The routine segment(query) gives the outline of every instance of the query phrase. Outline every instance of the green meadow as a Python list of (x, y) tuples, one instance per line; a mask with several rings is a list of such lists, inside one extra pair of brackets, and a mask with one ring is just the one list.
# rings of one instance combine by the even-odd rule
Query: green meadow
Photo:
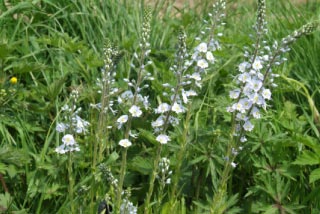
[(294, 1), (257, 0), (253, 1), (235, 0), (192, 1), (146, 0), (1, 0), (0, 8), (0, 214), (205, 214), (320, 214), (320, 208), (320, 2), (316, 0)]

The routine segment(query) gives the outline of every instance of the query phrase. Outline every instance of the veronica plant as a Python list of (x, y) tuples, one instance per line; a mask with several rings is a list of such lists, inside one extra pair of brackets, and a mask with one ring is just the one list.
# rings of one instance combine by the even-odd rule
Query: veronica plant
[(74, 185), (73, 166), (73, 157), (72, 153), (80, 150), (79, 146), (75, 139), (77, 135), (82, 134), (86, 134), (88, 130), (89, 122), (88, 122), (80, 117), (79, 114), (81, 112), (81, 108), (78, 108), (76, 104), (77, 104), (79, 93), (77, 90), (73, 90), (71, 93), (69, 102), (62, 107), (62, 121), (57, 124), (56, 129), (57, 133), (63, 133), (64, 135), (62, 139), (63, 144), (56, 148), (55, 151), (59, 154), (64, 154), (69, 153), (68, 168), (69, 188), (68, 190), (69, 194), (69, 198), (71, 205), (71, 210), (73, 214), (75, 210), (73, 199), (74, 201), (74, 194), (73, 196), (74, 191), (73, 189)]
[(189, 125), (191, 121), (193, 100), (191, 98), (197, 95), (199, 90), (202, 86), (202, 83), (206, 75), (210, 75), (214, 70), (216, 63), (215, 52), (221, 49), (221, 46), (218, 38), (223, 35), (220, 29), (222, 29), (225, 24), (224, 22), (226, 2), (224, 0), (220, 0), (213, 4), (211, 12), (208, 15), (207, 19), (203, 20), (204, 25), (198, 37), (195, 38), (197, 45), (194, 49), (187, 64), (191, 64), (188, 69), (193, 69), (193, 73), (185, 74), (183, 77), (187, 79), (185, 88), (182, 88), (181, 93), (183, 102), (186, 106), (186, 114), (184, 124), (184, 131), (182, 134), (182, 139), (177, 157), (177, 163), (175, 166), (175, 172), (173, 176), (172, 188), (170, 193), (171, 207), (174, 208), (174, 204), (177, 198), (178, 184), (181, 174), (180, 172), (183, 160), (184, 160), (188, 145)]
[[(155, 180), (158, 174), (161, 174), (158, 169), (161, 156), (162, 146), (168, 143), (171, 139), (169, 135), (168, 129), (170, 125), (177, 126), (185, 113), (184, 127), (184, 131), (182, 134), (182, 139), (179, 143), (180, 148), (178, 153), (173, 175), (173, 181), (170, 196), (170, 207), (174, 210), (174, 205), (177, 199), (176, 195), (180, 176), (180, 170), (186, 150), (189, 127), (191, 117), (192, 97), (197, 96), (197, 91), (202, 85), (202, 80), (209, 70), (211, 65), (215, 63), (214, 51), (221, 48), (219, 43), (215, 36), (215, 31), (217, 26), (223, 25), (222, 19), (224, 15), (223, 11), (225, 7), (225, 1), (222, 0), (213, 5), (213, 13), (209, 13), (209, 20), (204, 21), (205, 26), (200, 36), (196, 38), (197, 43), (198, 43), (192, 54), (188, 54), (186, 43), (186, 36), (184, 32), (180, 32), (178, 40), (179, 40), (179, 46), (175, 57), (175, 61), (174, 65), (170, 67), (170, 71), (174, 74), (175, 80), (172, 84), (166, 83), (163, 84), (165, 92), (162, 95), (167, 102), (161, 102), (155, 110), (155, 113), (159, 115), (157, 119), (151, 123), (156, 135), (156, 139), (159, 143), (154, 161), (152, 174), (149, 183), (149, 189), (145, 203), (145, 213), (149, 213), (150, 209), (149, 205), (154, 186)], [(158, 196), (158, 202), (160, 204), (162, 196)], [(162, 188), (160, 182), (160, 189)]]
[(122, 158), (118, 188), (116, 194), (116, 213), (121, 209), (121, 205), (124, 201), (122, 200), (122, 196), (124, 179), (126, 171), (127, 159), (127, 152), (128, 148), (132, 145), (131, 138), (136, 138), (136, 130), (133, 130), (132, 125), (132, 121), (133, 119), (141, 117), (143, 113), (143, 109), (148, 111), (149, 105), (148, 96), (143, 96), (142, 91), (148, 87), (147, 81), (152, 80), (151, 74), (147, 72), (146, 67), (152, 63), (148, 58), (151, 51), (149, 42), (151, 29), (150, 25), (151, 17), (151, 11), (147, 8), (144, 13), (141, 40), (139, 46), (139, 52), (134, 53), (133, 60), (131, 66), (134, 71), (136, 71), (136, 78), (131, 78), (129, 74), (129, 78), (125, 79), (128, 85), (129, 89), (121, 94), (118, 98), (118, 103), (123, 106), (124, 109), (128, 109), (128, 112), (122, 115), (117, 119), (117, 123), (118, 129), (124, 128), (123, 134), (123, 138), (118, 143), (122, 148)]
[(252, 50), (247, 47), (244, 54), (245, 60), (239, 64), (238, 69), (239, 73), (235, 77), (235, 84), (237, 87), (231, 90), (229, 94), (230, 98), (234, 100), (231, 105), (227, 107), (227, 111), (232, 113), (230, 140), (228, 144), (227, 152), (225, 156), (225, 164), (224, 169), (221, 175), (219, 186), (213, 199), (211, 210), (212, 213), (221, 213), (225, 212), (227, 205), (222, 201), (226, 199), (226, 195), (227, 181), (233, 168), (237, 166), (234, 161), (237, 154), (242, 148), (241, 143), (247, 142), (246, 132), (251, 132), (254, 128), (254, 121), (261, 118), (261, 111), (266, 111), (268, 106), (267, 102), (271, 100), (272, 92), (272, 88), (277, 87), (274, 81), (278, 74), (273, 73), (272, 67), (282, 64), (287, 59), (282, 55), (290, 50), (289, 45), (301, 36), (311, 33), (316, 28), (316, 24), (308, 24), (283, 39), (279, 42), (275, 41), (270, 47), (265, 39), (264, 41), (264, 35), (268, 32), (265, 19), (266, 4), (264, 0), (258, 0), (258, 13), (256, 23), (254, 27), (256, 34), (256, 39)]
[(93, 167), (95, 168), (97, 162), (101, 161), (103, 157), (103, 152), (107, 150), (106, 154), (109, 154), (110, 145), (108, 145), (108, 138), (109, 134), (108, 130), (112, 127), (109, 124), (109, 113), (116, 114), (116, 111), (113, 106), (115, 101), (111, 98), (116, 95), (119, 89), (115, 85), (116, 67), (122, 55), (122, 54), (116, 47), (112, 46), (109, 40), (107, 40), (103, 49), (104, 53), (104, 65), (101, 71), (101, 78), (97, 79), (99, 90), (98, 92), (102, 95), (99, 103), (95, 104), (91, 104), (91, 107), (96, 108), (99, 112), (97, 127), (96, 138), (94, 144)]

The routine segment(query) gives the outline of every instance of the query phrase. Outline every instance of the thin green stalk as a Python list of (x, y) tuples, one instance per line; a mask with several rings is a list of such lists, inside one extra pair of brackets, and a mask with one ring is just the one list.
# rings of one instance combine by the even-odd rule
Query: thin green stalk
[[(101, 110), (99, 115), (99, 119), (98, 128), (99, 129), (97, 137), (97, 141), (100, 141), (99, 146), (99, 151), (98, 162), (101, 161), (103, 155), (104, 147), (107, 148), (107, 145), (104, 145), (104, 141), (107, 139), (108, 135), (107, 130), (109, 130), (105, 128), (106, 124), (106, 121), (108, 121), (108, 115), (105, 109), (109, 106), (109, 99), (110, 85), (105, 83), (104, 82), (102, 91)], [(106, 78), (104, 73), (103, 79), (107, 79)]]
[[(115, 213), (119, 213), (120, 209), (122, 198), (121, 196), (123, 187), (124, 179), (126, 171), (126, 167), (127, 161), (126, 162), (127, 156), (127, 148), (124, 148), (126, 149), (122, 151), (122, 159), (120, 173), (120, 177), (118, 186), (116, 204), (116, 208)], [(140, 86), (143, 80), (143, 71), (141, 67), (141, 65), (137, 76), (137, 81), (135, 87), (135, 92), (133, 96), (132, 106), (136, 104), (139, 91), (138, 89)], [(128, 139), (131, 128), (132, 122), (132, 115), (130, 115), (128, 119), (124, 136), (125, 136), (125, 139)], [(145, 49), (143, 48), (141, 54), (140, 59), (140, 63), (142, 66), (145, 58)]]
[(164, 196), (164, 190), (166, 183), (166, 175), (164, 174), (162, 174), (161, 181), (159, 187), (157, 202), (155, 208), (155, 213), (162, 213), (160, 212), (160, 208), (162, 201), (162, 200)]
[[(154, 185), (155, 179), (158, 173), (159, 164), (161, 156), (162, 145), (160, 144), (158, 148), (156, 153), (156, 157), (154, 161), (153, 171), (150, 180), (149, 184), (149, 188), (145, 202), (145, 206), (144, 211), (145, 214), (148, 214), (150, 210), (149, 211), (151, 197), (153, 193), (154, 189)], [(171, 102), (172, 106), (176, 101), (178, 99), (178, 95), (182, 87), (183, 75), (186, 70), (183, 65), (184, 61), (183, 62), (184, 57), (179, 57), (177, 64), (178, 64), (178, 69), (176, 77), (177, 79), (177, 83), (175, 87), (173, 97)], [(170, 123), (169, 124), (169, 119), (173, 111), (172, 112), (172, 109), (167, 112), (167, 113), (164, 120), (164, 124), (162, 129), (162, 133), (165, 133)], [(181, 43), (179, 48), (178, 55), (183, 56), (184, 56), (185, 46), (184, 36), (180, 36), (179, 39)]]
[(149, 214), (150, 209), (150, 205), (151, 195), (152, 197), (154, 187), (155, 179), (157, 175), (157, 171), (159, 164), (161, 156), (162, 146), (162, 144), (160, 144), (157, 149), (156, 156), (156, 158), (154, 160), (153, 169), (154, 169), (151, 176), (149, 184), (149, 187), (146, 199), (145, 201), (144, 214)]
[(127, 160), (127, 148), (124, 148), (124, 150), (122, 150), (122, 160), (121, 164), (120, 175), (119, 184), (117, 192), (117, 198), (115, 214), (119, 213), (121, 204), (121, 196), (123, 188), (124, 179), (126, 170)]
[(227, 185), (232, 169), (231, 163), (235, 160), (235, 155), (232, 155), (232, 149), (235, 145), (234, 138), (233, 134), (235, 130), (235, 121), (234, 123), (235, 114), (233, 114), (232, 121), (233, 121), (232, 126), (231, 132), (230, 133), (230, 137), (227, 150), (226, 157), (230, 159), (226, 160), (225, 161), (225, 162), (223, 170), (218, 187), (218, 189), (215, 194), (212, 201), (212, 205), (210, 211), (210, 213), (215, 214), (221, 214), (225, 213), (226, 206), (226, 202), (225, 202), (227, 194)]
[(42, 193), (40, 197), (39, 201), (37, 201), (38, 204), (36, 213), (39, 214), (41, 213), (41, 208), (43, 203), (44, 197), (44, 193)]
[(191, 102), (189, 102), (189, 106), (188, 104), (186, 119), (184, 125), (184, 131), (182, 137), (182, 141), (180, 145), (180, 149), (178, 155), (175, 171), (173, 178), (172, 188), (170, 196), (170, 200), (171, 212), (174, 211), (175, 204), (174, 204), (176, 201), (176, 194), (180, 176), (181, 172), (181, 166), (184, 159), (187, 146), (187, 140), (189, 128), (189, 125), (191, 117)]
[(73, 188), (74, 186), (73, 169), (73, 163), (72, 152), (69, 152), (68, 169), (69, 186), (68, 190), (69, 192), (69, 198), (71, 209), (71, 213), (73, 214), (75, 213), (74, 200), (74, 192)]
[[(156, 157), (154, 161), (153, 170), (150, 180), (149, 184), (149, 188), (145, 202), (145, 207), (144, 212), (145, 214), (149, 213), (149, 209), (151, 197), (153, 193), (154, 188), (154, 184), (156, 176), (158, 172), (159, 163), (161, 158), (161, 155), (162, 145), (161, 143), (157, 150), (156, 155)], [(182, 77), (180, 74), (178, 77), (178, 83), (175, 89), (175, 93), (173, 97), (172, 103), (175, 103), (179, 92), (181, 87), (181, 84), (180, 84)], [(168, 127), (169, 123), (169, 118), (172, 112), (172, 110), (171, 110), (167, 112), (167, 113), (163, 127), (162, 133), (165, 133)]]
[[(94, 210), (95, 203), (94, 201), (96, 190), (95, 180), (93, 176), (92, 181), (92, 188), (90, 190), (90, 210)], [(98, 147), (99, 141), (96, 140), (94, 141), (93, 156), (92, 169), (94, 173), (96, 170), (96, 162), (98, 150)]]

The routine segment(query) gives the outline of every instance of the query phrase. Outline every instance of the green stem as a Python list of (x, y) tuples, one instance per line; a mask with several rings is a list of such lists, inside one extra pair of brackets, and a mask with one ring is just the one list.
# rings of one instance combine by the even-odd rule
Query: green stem
[(68, 169), (69, 186), (68, 190), (69, 192), (69, 199), (71, 207), (71, 212), (72, 214), (75, 213), (74, 200), (74, 196), (73, 192), (74, 192), (73, 188), (74, 186), (73, 169), (72, 152), (69, 152)]
[(219, 183), (218, 188), (214, 196), (212, 201), (212, 205), (210, 211), (210, 213), (215, 214), (221, 214), (225, 213), (226, 208), (226, 204), (227, 190), (227, 185), (230, 175), (231, 171), (232, 173), (232, 168), (231, 164), (234, 160), (236, 155), (232, 155), (232, 150), (236, 145), (233, 134), (235, 130), (236, 123), (235, 122), (235, 114), (233, 114), (232, 119), (232, 126), (230, 134), (230, 137), (226, 154), (227, 159), (229, 160), (225, 160), (225, 162), (222, 174)]
[[(101, 103), (101, 108), (99, 116), (98, 129), (97, 142), (99, 142), (99, 151), (98, 162), (100, 162), (102, 160), (103, 156), (103, 152), (106, 147), (107, 152), (108, 151), (107, 147), (107, 143), (105, 139), (107, 139), (108, 135), (108, 129), (106, 129), (106, 121), (108, 121), (108, 115), (105, 109), (108, 109), (109, 103), (109, 98), (110, 88), (109, 84), (104, 83), (103, 85)], [(103, 79), (106, 79), (106, 75), (105, 73)]]
[(120, 173), (119, 186), (118, 184), (117, 196), (116, 207), (115, 214), (120, 213), (121, 200), (121, 196), (123, 188), (124, 179), (126, 170), (127, 158), (127, 148), (124, 148), (124, 150), (122, 150), (122, 159)]
[(227, 191), (227, 185), (228, 181), (231, 171), (231, 165), (229, 161), (226, 161), (222, 175), (220, 179), (220, 181), (217, 192), (216, 193), (214, 196), (212, 203), (212, 207), (211, 208), (210, 213), (215, 214), (221, 214), (225, 213), (227, 207), (226, 203)]
[(158, 194), (157, 201), (155, 208), (155, 212), (153, 213), (161, 213), (160, 210), (160, 208), (164, 194), (163, 194), (166, 183), (166, 177), (163, 173), (161, 179), (161, 181), (159, 186), (159, 190)]
[[(118, 213), (120, 211), (120, 207), (122, 199), (121, 194), (122, 192), (124, 179), (126, 171), (127, 157), (127, 148), (124, 149), (122, 153), (122, 160), (120, 172), (120, 176), (117, 193), (117, 197), (116, 208), (115, 213)], [(136, 104), (139, 92), (139, 88), (143, 80), (143, 71), (142, 66), (141, 65), (137, 75), (137, 81), (134, 88), (135, 90), (133, 97), (132, 104), (132, 106)], [(132, 119), (133, 119), (132, 115), (129, 115), (124, 135), (124, 139), (129, 139), (129, 134), (131, 129), (132, 123)], [(140, 65), (144, 64), (143, 63), (145, 59), (145, 49), (143, 48), (141, 53), (140, 60)]]
[(153, 169), (152, 174), (150, 179), (149, 188), (145, 202), (144, 213), (144, 214), (148, 214), (150, 210), (149, 211), (150, 206), (150, 202), (151, 198), (153, 192), (155, 179), (157, 175), (157, 171), (161, 156), (162, 144), (160, 144), (157, 149), (156, 157), (154, 161)]
[(186, 119), (184, 125), (184, 131), (182, 137), (182, 141), (180, 147), (179, 153), (178, 154), (177, 163), (175, 168), (175, 172), (173, 178), (172, 188), (170, 196), (171, 213), (174, 209), (174, 203), (176, 200), (176, 194), (178, 186), (181, 170), (182, 163), (184, 159), (186, 150), (188, 133), (189, 129), (189, 125), (191, 117), (191, 102), (189, 102), (189, 106), (188, 104)]
[(39, 200), (37, 202), (38, 204), (36, 213), (39, 214), (41, 213), (41, 208), (43, 203), (44, 197), (44, 193), (42, 193)]

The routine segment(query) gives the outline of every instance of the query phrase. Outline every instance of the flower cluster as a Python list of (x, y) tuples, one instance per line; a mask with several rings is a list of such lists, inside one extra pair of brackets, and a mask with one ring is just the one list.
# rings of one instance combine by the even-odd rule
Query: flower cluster
[(70, 96), (70, 102), (62, 107), (61, 112), (62, 110), (62, 121), (64, 122), (59, 122), (56, 126), (56, 131), (60, 133), (64, 133), (65, 134), (62, 139), (63, 144), (56, 148), (55, 151), (60, 154), (64, 154), (64, 153), (76, 151), (80, 151), (79, 145), (76, 142), (73, 135), (76, 134), (86, 134), (88, 130), (89, 122), (88, 122), (80, 117), (79, 114), (81, 112), (81, 108), (77, 108), (76, 104), (79, 96), (79, 92), (77, 90), (73, 90)]
[(110, 183), (116, 190), (118, 186), (118, 179), (115, 178), (110, 169), (106, 164), (102, 163), (100, 164), (99, 164), (98, 168), (99, 170), (102, 174), (103, 178), (107, 180), (109, 184)]
[[(186, 43), (186, 34), (181, 31), (178, 38), (179, 42), (179, 46), (176, 55), (174, 65), (170, 67), (170, 70), (175, 76), (176, 81), (173, 86), (168, 83), (163, 83), (164, 89), (168, 88), (171, 92), (164, 92), (163, 94), (169, 102), (161, 102), (155, 110), (155, 113), (160, 115), (151, 124), (154, 130), (158, 135), (155, 140), (162, 144), (166, 144), (171, 138), (165, 134), (169, 124), (175, 126), (179, 124), (179, 115), (185, 113), (187, 108), (186, 105), (190, 104), (188, 100), (192, 97), (197, 96), (196, 88), (201, 88), (202, 78), (209, 68), (209, 66), (214, 64), (216, 60), (214, 56), (214, 51), (221, 49), (221, 47), (217, 39), (214, 38), (215, 34), (213, 30), (218, 25), (224, 25), (221, 21), (224, 16), (223, 10), (225, 7), (225, 1), (222, 0), (214, 4), (214, 12), (209, 14), (210, 21), (205, 20), (205, 29), (201, 32), (201, 36), (195, 39), (200, 41), (190, 56), (187, 52)], [(205, 41), (200, 37), (206, 36), (207, 41)], [(219, 32), (218, 35), (222, 35)]]
[(119, 145), (125, 148), (130, 147), (132, 144), (130, 140), (129, 141), (129, 136), (136, 137), (136, 136), (131, 129), (131, 120), (134, 118), (140, 118), (143, 114), (143, 110), (148, 110), (150, 105), (148, 99), (149, 97), (142, 94), (143, 89), (149, 88), (148, 81), (152, 81), (154, 79), (150, 73), (146, 69), (146, 67), (152, 64), (152, 61), (148, 60), (148, 57), (151, 51), (149, 42), (151, 29), (150, 25), (151, 17), (151, 10), (146, 10), (144, 14), (144, 18), (142, 30), (142, 35), (141, 40), (139, 46), (139, 54), (134, 52), (133, 57), (131, 64), (131, 68), (137, 72), (136, 78), (129, 79), (130, 77), (123, 80), (127, 83), (129, 89), (120, 94), (117, 100), (119, 104), (128, 109), (128, 113), (119, 116), (116, 121), (118, 129), (120, 129), (126, 124), (126, 129), (125, 138), (119, 141)]
[(134, 206), (133, 203), (126, 199), (124, 199), (120, 207), (120, 214), (137, 214), (137, 206)]
[(79, 92), (77, 90), (73, 90), (71, 93), (70, 98), (70, 103), (63, 106), (61, 110), (62, 112), (63, 117), (62, 122), (58, 123), (56, 127), (56, 131), (60, 133), (63, 133), (68, 131), (70, 132), (74, 132), (78, 134), (85, 134), (88, 130), (89, 122), (86, 121), (79, 116), (79, 112), (80, 113), (82, 109), (81, 108), (77, 108), (76, 103), (79, 96)]
[(159, 173), (158, 177), (161, 181), (161, 182), (163, 185), (172, 183), (171, 182), (171, 178), (170, 177), (172, 173), (172, 172), (173, 171), (169, 170), (170, 166), (170, 160), (165, 157), (164, 157), (160, 160), (159, 165)]
[[(214, 51), (222, 49), (218, 39), (214, 38), (217, 36), (223, 36), (222, 32), (214, 32), (220, 30), (218, 29), (226, 24), (222, 21), (225, 16), (224, 12), (226, 5), (225, 0), (221, 0), (213, 4), (213, 8), (212, 13), (208, 13), (209, 19), (204, 21), (204, 28), (201, 32), (200, 36), (195, 39), (200, 41), (199, 45), (196, 47), (191, 59), (196, 62), (197, 70), (200, 72), (209, 67), (209, 64), (214, 64), (216, 59), (213, 54)], [(203, 41), (205, 40), (201, 37), (208, 37), (204, 43)], [(201, 76), (197, 74), (199, 73), (195, 73), (198, 78)]]
[(261, 109), (266, 110), (267, 102), (271, 100), (272, 93), (270, 88), (278, 86), (274, 82), (274, 78), (280, 76), (273, 73), (271, 67), (274, 65), (280, 65), (287, 60), (282, 55), (290, 50), (289, 45), (304, 34), (308, 34), (313, 31), (316, 27), (314, 24), (309, 24), (304, 26), (299, 30), (288, 36), (282, 39), (279, 44), (276, 40), (272, 46), (268, 46), (266, 41), (260, 42), (264, 33), (267, 33), (265, 18), (265, 0), (259, 0), (257, 23), (255, 27), (257, 35), (255, 46), (255, 49), (252, 55), (246, 50), (244, 54), (246, 60), (240, 63), (238, 67), (239, 74), (235, 78), (236, 82), (239, 87), (230, 91), (229, 95), (231, 99), (236, 100), (226, 110), (234, 113), (234, 119), (238, 121), (234, 135), (240, 136), (240, 141), (244, 143), (247, 139), (242, 132), (242, 130), (251, 132), (254, 128), (254, 126), (251, 119), (259, 119), (261, 116)]
[(255, 49), (252, 55), (246, 50), (244, 54), (246, 60), (240, 63), (238, 67), (239, 74), (235, 78), (236, 82), (239, 87), (234, 89), (229, 92), (229, 97), (235, 101), (227, 109), (228, 112), (233, 112), (236, 121), (238, 121), (234, 135), (240, 135), (240, 141), (243, 142), (247, 141), (246, 137), (242, 134), (242, 130), (251, 132), (254, 127), (251, 118), (258, 119), (261, 117), (261, 109), (266, 110), (268, 100), (271, 100), (271, 90), (268, 86), (277, 86), (274, 83), (274, 79), (277, 75), (272, 73), (271, 68), (271, 64), (274, 63), (275, 59), (272, 52), (272, 48), (266, 45), (268, 41), (262, 41), (263, 45), (261, 48), (260, 41), (264, 33), (267, 33), (265, 18), (265, 0), (259, 0), (257, 21), (255, 26), (257, 38), (256, 39)]
[(125, 195), (125, 196), (120, 206), (120, 214), (137, 214), (137, 210), (138, 212), (137, 206), (134, 206), (133, 204), (129, 199), (131, 195), (131, 191), (132, 190), (128, 189), (122, 193)]
[(266, 109), (267, 104), (266, 101), (271, 99), (271, 90), (266, 87), (265, 83), (266, 73), (262, 73), (264, 64), (266, 66), (268, 62), (268, 55), (261, 56), (256, 56), (252, 63), (245, 61), (240, 64), (238, 68), (240, 74), (236, 78), (237, 83), (241, 87), (230, 91), (229, 95), (232, 99), (236, 100), (232, 105), (228, 107), (228, 112), (236, 112), (236, 120), (241, 121), (242, 127), (245, 131), (252, 131), (254, 127), (250, 120), (250, 117), (256, 118), (260, 118), (260, 108)]
[(79, 151), (80, 151), (79, 145), (78, 145), (73, 136), (74, 135), (68, 134), (67, 134), (63, 136), (62, 140), (63, 144), (56, 148), (55, 151), (60, 154), (64, 154), (68, 152)]
[(119, 89), (115, 86), (115, 79), (116, 71), (115, 69), (119, 61), (122, 56), (122, 54), (116, 47), (112, 46), (109, 40), (106, 40), (105, 45), (103, 50), (104, 52), (104, 65), (102, 69), (101, 70), (101, 78), (97, 78), (98, 93), (102, 94), (101, 95), (101, 102), (96, 104), (91, 104), (91, 107), (101, 110), (102, 113), (106, 113), (109, 109), (113, 114), (116, 114), (116, 110), (113, 109), (114, 101), (109, 97), (113, 96), (118, 93)]
[[(157, 133), (156, 141), (157, 141), (161, 144), (165, 144), (170, 141), (170, 137), (165, 134), (167, 128), (169, 124), (175, 126), (179, 124), (179, 120), (178, 117), (173, 115), (174, 112), (177, 115), (181, 114), (185, 112), (185, 108), (183, 105), (182, 99), (180, 97), (181, 90), (182, 90), (184, 85), (190, 85), (192, 81), (186, 81), (186, 78), (183, 76), (185, 71), (191, 66), (190, 62), (188, 59), (188, 55), (185, 42), (186, 36), (182, 31), (179, 35), (179, 46), (178, 51), (176, 55), (176, 60), (175, 64), (170, 69), (176, 77), (177, 81), (173, 87), (168, 83), (163, 84), (164, 87), (170, 89), (170, 93), (166, 93), (162, 94), (169, 100), (169, 103), (165, 102), (160, 103), (156, 109), (154, 109), (155, 113), (159, 115), (156, 120), (151, 123), (155, 133)], [(184, 96), (187, 102), (187, 96), (184, 91)]]

